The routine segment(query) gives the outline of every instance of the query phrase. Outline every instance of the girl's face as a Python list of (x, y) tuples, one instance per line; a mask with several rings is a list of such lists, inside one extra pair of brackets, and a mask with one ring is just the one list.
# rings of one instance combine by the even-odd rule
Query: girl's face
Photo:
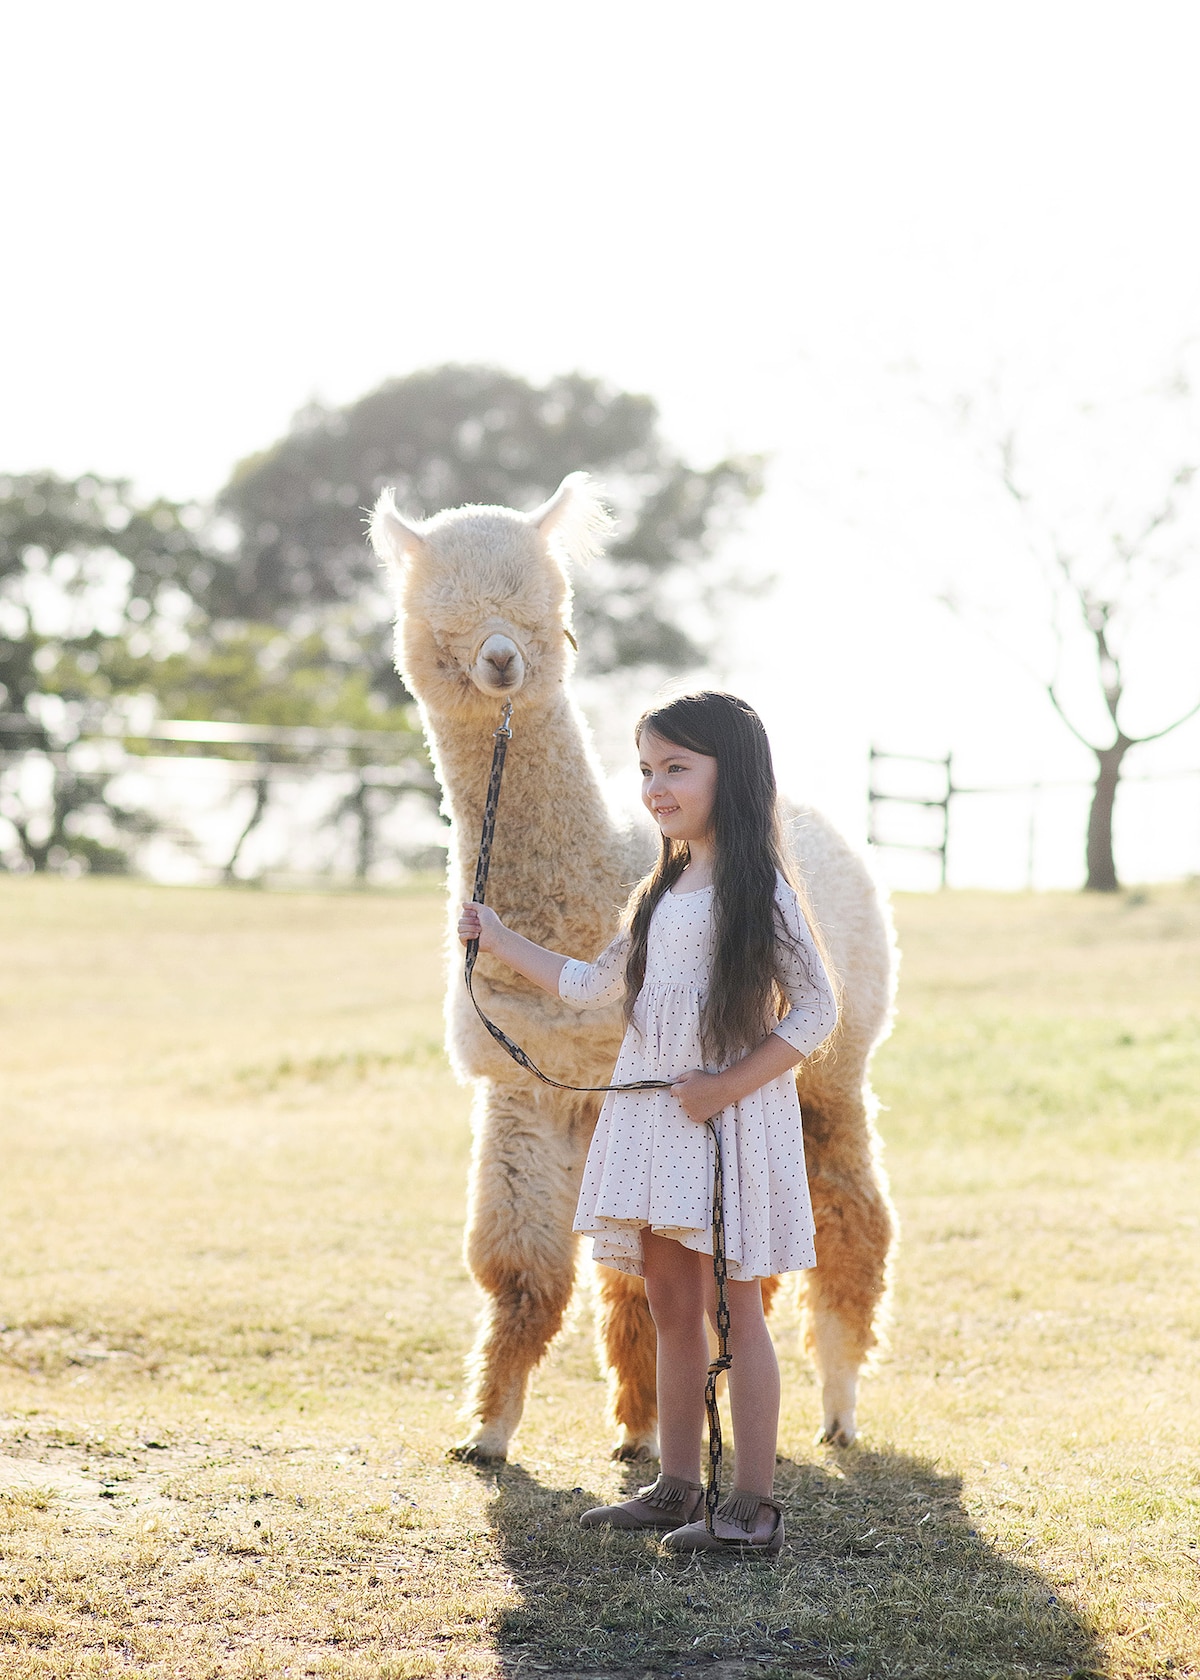
[(717, 785), (718, 759), (676, 745), (645, 729), (638, 741), (642, 779), (642, 799), (663, 834), (674, 841), (692, 843), (706, 839), (710, 832)]

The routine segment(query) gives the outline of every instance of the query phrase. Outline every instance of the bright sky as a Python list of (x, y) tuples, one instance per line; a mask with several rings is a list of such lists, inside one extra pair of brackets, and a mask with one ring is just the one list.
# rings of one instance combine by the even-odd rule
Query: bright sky
[[(1088, 762), (1013, 658), (935, 602), (948, 587), (968, 602), (968, 616), (1029, 661), (1048, 656), (1041, 609), (1016, 516), (953, 416), (956, 394), (1002, 393), (974, 436), (1015, 420), (1044, 505), (1094, 508), (1101, 536), (1115, 468), (1133, 520), (1198, 440), (1167, 438), (1142, 418), (1200, 328), (1200, 219), (1195, 216), (1200, 12), (1186, 0), (812, 5), (805, 0), (681, 0), (339, 5), (213, 0), (204, 7), (67, 3), (9, 9), (0, 36), (8, 72), (0, 140), (8, 166), (3, 306), (6, 347), (0, 466), (119, 473), (177, 496), (211, 494), (239, 457), (274, 440), (309, 396), (345, 402), (392, 375), (451, 359), (492, 361), (534, 378), (578, 367), (659, 399), (667, 433), (700, 461), (731, 447), (770, 454), (770, 487), (741, 541), (781, 576), (775, 595), (746, 609), (722, 651), (722, 674), (765, 711), (789, 792), (816, 800), (861, 837), (866, 745), (956, 755), (965, 782), (1086, 777)], [(1130, 879), (1200, 872), (1200, 776), (1131, 788), (1119, 823), (1120, 864)], [(1131, 724), (1156, 728), (1198, 697), (1196, 558), (1144, 643)], [(963, 800), (955, 878), (1022, 884), (1029, 812), (1018, 801)], [(1075, 884), (1082, 855), (1082, 792), (1048, 796), (1039, 820), (1038, 884)], [(1200, 721), (1129, 762), (1134, 774), (1200, 765)], [(1081, 403), (1109, 451), (1077, 471)]]

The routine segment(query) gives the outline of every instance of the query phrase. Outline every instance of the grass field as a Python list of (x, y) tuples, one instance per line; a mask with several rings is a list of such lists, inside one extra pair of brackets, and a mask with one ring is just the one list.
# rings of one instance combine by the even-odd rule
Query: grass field
[(582, 1535), (574, 1514), (641, 1479), (610, 1463), (586, 1295), (535, 1381), (514, 1465), (488, 1473), (446, 1463), (475, 1301), (460, 1256), (468, 1095), (453, 1084), (439, 1050), (439, 904), (435, 895), (256, 894), (0, 877), (0, 1667), (1, 1677), (496, 1676), (598, 1672), (687, 1676), (955, 1677), (1200, 1675), (1200, 1359), (1200, 891), (1180, 888), (1110, 899), (953, 894), (898, 903), (904, 963), (899, 1026), (877, 1065), (890, 1170), (904, 1229), (890, 1354), (864, 1388), (862, 1446), (840, 1453), (812, 1446), (817, 1398), (789, 1306), (778, 1317), (786, 1389), (779, 1475), (790, 1540), (780, 1563), (672, 1559), (640, 1537)]

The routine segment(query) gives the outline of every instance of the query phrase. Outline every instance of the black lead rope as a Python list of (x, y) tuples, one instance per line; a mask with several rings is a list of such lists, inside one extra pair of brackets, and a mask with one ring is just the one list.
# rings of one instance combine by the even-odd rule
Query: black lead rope
[[(719, 1502), (722, 1458), (722, 1435), (716, 1391), (719, 1374), (729, 1369), (732, 1362), (729, 1346), (730, 1319), (728, 1303), (723, 1204), (723, 1168), (719, 1134), (712, 1118), (704, 1122), (713, 1139), (715, 1157), (712, 1220), (718, 1354), (708, 1368), (705, 1392), (708, 1427), (709, 1476), (705, 1494), (705, 1521), (708, 1532), (714, 1534), (714, 1517)], [(518, 1065), (552, 1088), (583, 1093), (632, 1092), (670, 1089), (673, 1081), (647, 1080), (622, 1084), (581, 1087), (553, 1079), (540, 1070), (523, 1049), (485, 1014), (474, 994), (472, 977), (479, 950), (478, 938), (467, 942), (464, 970), (466, 988), (479, 1019), (493, 1038)], [(484, 904), (506, 753), (511, 736), (512, 701), (506, 702), (500, 724), (494, 733), (494, 746), (471, 902)]]
[[(512, 1059), (548, 1086), (562, 1090), (592, 1093), (615, 1091), (642, 1091), (670, 1089), (672, 1081), (648, 1080), (619, 1085), (580, 1087), (555, 1080), (540, 1070), (524, 1050), (485, 1014), (474, 994), (472, 976), (478, 954), (478, 939), (472, 939), (466, 945), (465, 978), (467, 990), (479, 1018), (491, 1036)], [(494, 733), (494, 746), (472, 897), (472, 903), (484, 904), (501, 785), (508, 744), (512, 736), (511, 723), (512, 701), (506, 702), (500, 725)]]
[(708, 1367), (705, 1390), (708, 1436), (709, 1475), (705, 1492), (705, 1525), (709, 1534), (715, 1536), (714, 1521), (719, 1501), (722, 1459), (722, 1433), (717, 1397), (717, 1383), (720, 1373), (731, 1368), (732, 1358), (729, 1346), (730, 1318), (727, 1294), (727, 1278), (723, 1202), (723, 1169), (720, 1139), (712, 1119), (705, 1122), (714, 1142), (714, 1179), (712, 1217), (713, 1239), (713, 1264), (716, 1304), (716, 1327), (718, 1354)]

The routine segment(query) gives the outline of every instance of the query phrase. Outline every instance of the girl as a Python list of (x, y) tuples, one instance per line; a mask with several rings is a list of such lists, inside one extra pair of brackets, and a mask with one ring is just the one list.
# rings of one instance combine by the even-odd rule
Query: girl
[[(661, 1475), (636, 1498), (583, 1513), (582, 1525), (667, 1530), (666, 1545), (679, 1552), (732, 1547), (775, 1554), (783, 1543), (782, 1513), (772, 1497), (779, 1401), (779, 1371), (762, 1307), (761, 1278), (815, 1266), (812, 1213), (804, 1165), (801, 1117), (792, 1068), (824, 1042), (838, 1019), (834, 993), (795, 889), (784, 874), (771, 753), (761, 721), (745, 701), (706, 690), (646, 712), (636, 727), (644, 801), (662, 835), (659, 861), (632, 894), (618, 937), (592, 964), (566, 958), (519, 936), (483, 905), (464, 905), (457, 932), (547, 991), (586, 1009), (623, 999), (628, 1026), (612, 1082), (673, 1079), (670, 1090), (607, 1095), (585, 1165), (574, 1230), (590, 1236), (599, 1263), (643, 1277), (656, 1332)], [(711, 1135), (703, 1122), (716, 1115), (722, 1150), (732, 1363), (729, 1385), (736, 1451), (736, 1486), (718, 1510), (715, 1541), (705, 1528), (699, 1469), (708, 1350), (704, 1316), (713, 1317)]]

